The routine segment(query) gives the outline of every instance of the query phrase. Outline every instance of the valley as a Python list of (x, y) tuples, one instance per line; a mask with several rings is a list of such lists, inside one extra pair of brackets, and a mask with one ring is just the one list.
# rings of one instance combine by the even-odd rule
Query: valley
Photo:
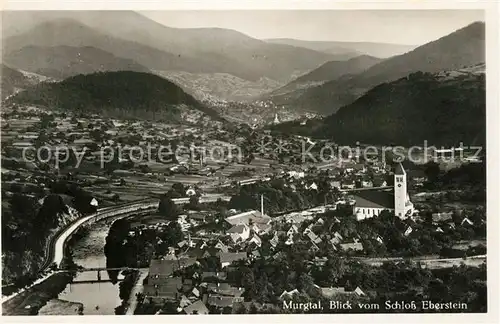
[[(244, 19), (237, 12), (199, 11), (191, 21), (187, 12), (83, 11), (3, 11), (1, 79), (2, 315), (94, 315), (398, 313), (406, 310), (385, 307), (388, 301), (416, 301), (415, 313), (488, 312), (487, 292), (486, 181), (486, 58), (484, 17), (475, 11), (456, 12), (444, 18), (435, 11), (365, 11), (315, 12), (248, 12)], [(372, 305), (372, 309), (292, 308), (287, 304), (318, 302), (328, 305), (338, 302)], [(440, 305), (459, 301), (460, 309), (425, 309), (423, 300)], [(351, 24), (355, 17), (368, 24)]]

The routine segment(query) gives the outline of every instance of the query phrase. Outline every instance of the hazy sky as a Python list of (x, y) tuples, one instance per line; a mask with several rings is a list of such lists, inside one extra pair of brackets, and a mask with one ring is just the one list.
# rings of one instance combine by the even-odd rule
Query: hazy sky
[(259, 39), (272, 38), (291, 38), (309, 40), (355, 41), (381, 42), (416, 45), (420, 45), (444, 36), (473, 22), (479, 20), (484, 21), (484, 12), (480, 10), (342, 10), (316, 11), (245, 11), (154, 11), (140, 12), (144, 15), (167, 26), (183, 28), (214, 27), (233, 29)]

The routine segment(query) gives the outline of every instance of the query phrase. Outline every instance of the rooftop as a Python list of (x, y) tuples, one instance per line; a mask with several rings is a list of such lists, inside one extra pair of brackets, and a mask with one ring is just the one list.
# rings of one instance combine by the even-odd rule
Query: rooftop
[(231, 216), (227, 217), (225, 220), (232, 225), (236, 225), (243, 224), (249, 225), (251, 223), (249, 222), (258, 223), (266, 223), (270, 222), (271, 218), (271, 217), (262, 214), (258, 211), (253, 210), (251, 211), (245, 212)]
[(225, 263), (228, 262), (230, 263), (234, 261), (241, 260), (246, 260), (247, 258), (247, 253), (245, 252), (229, 252), (227, 253), (220, 253), (220, 259), (221, 263)]
[(398, 175), (406, 175), (406, 173), (401, 163), (398, 163), (395, 169), (395, 174)]
[(355, 202), (355, 206), (363, 208), (377, 208), (390, 209), (394, 209), (394, 196), (393, 192), (388, 191), (370, 190), (363, 190), (365, 191), (360, 191), (354, 196)]
[(209, 311), (205, 305), (200, 299), (192, 304), (184, 308), (184, 312), (187, 314), (207, 314), (210, 312)]

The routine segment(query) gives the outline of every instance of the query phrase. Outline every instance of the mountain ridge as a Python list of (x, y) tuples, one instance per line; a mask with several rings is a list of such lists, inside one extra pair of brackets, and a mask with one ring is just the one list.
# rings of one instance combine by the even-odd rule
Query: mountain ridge
[(17, 51), (11, 52), (2, 58), (6, 63), (13, 67), (22, 68), (27, 71), (36, 73), (59, 79), (63, 79), (78, 74), (87, 74), (102, 71), (114, 71), (127, 70), (141, 72), (150, 72), (147, 68), (139, 64), (132, 60), (118, 57), (112, 54), (92, 46), (88, 46), (76, 47), (63, 45), (54, 47), (42, 47), (30, 45), (22, 48)]
[(387, 58), (396, 55), (402, 54), (419, 46), (418, 45), (372, 42), (356, 42), (334, 41), (313, 41), (284, 38), (275, 38), (273, 39), (266, 39), (267, 42), (276, 43), (287, 44), (299, 46), (338, 55), (344, 55), (345, 59), (349, 59), (361, 55), (368, 55), (383, 58)]
[(434, 73), (444, 70), (450, 70), (485, 62), (485, 25), (481, 22), (476, 22), (440, 38), (423, 45), (405, 54), (389, 58), (373, 66), (362, 72), (351, 77), (330, 81), (318, 86), (310, 88), (296, 96), (288, 95), (276, 99), (275, 104), (290, 105), (298, 107), (307, 107), (313, 111), (328, 115), (334, 113), (341, 107), (351, 103), (375, 86), (392, 81), (418, 71)]
[(340, 142), (352, 144), (358, 141), (364, 143), (393, 143), (397, 145), (424, 145), (424, 141), (428, 141), (430, 145), (456, 146), (461, 142), (466, 146), (470, 145), (485, 144), (486, 112), (485, 77), (484, 70), (471, 72), (465, 70), (445, 71), (434, 73), (417, 72), (392, 82), (380, 84), (369, 91), (351, 104), (343, 107), (336, 113), (325, 118), (323, 126), (318, 129), (317, 134), (328, 134)]
[(54, 83), (42, 83), (31, 87), (9, 99), (11, 103), (38, 105), (54, 109), (59, 109), (83, 112), (91, 112), (109, 115), (132, 117), (151, 118), (160, 120), (179, 121), (181, 111), (180, 106), (185, 106), (199, 111), (216, 120), (223, 120), (215, 111), (207, 107), (185, 92), (174, 83), (151, 73), (128, 71), (117, 71), (113, 72), (97, 72), (92, 74), (72, 76), (62, 81)]
[[(288, 81), (293, 70), (308, 71), (331, 59), (329, 54), (292, 46), (271, 44), (251, 37), (237, 31), (226, 29), (180, 29), (165, 26), (137, 13), (131, 12), (79, 12), (71, 18), (59, 18), (52, 20), (46, 20), (26, 31), (13, 34), (5, 40), (5, 53), (21, 48), (29, 44), (48, 47), (57, 45), (80, 46), (89, 45), (111, 53), (119, 57), (131, 59), (150, 69), (168, 71), (174, 70), (195, 73), (228, 73), (247, 80), (254, 81), (262, 77)], [(75, 39), (81, 39), (80, 44)], [(128, 24), (123, 24), (124, 19)], [(70, 37), (71, 32), (75, 37)]]
[(323, 83), (359, 73), (382, 61), (382, 59), (367, 55), (362, 55), (343, 61), (330, 61), (323, 64), (317, 68), (309, 72), (298, 77), (294, 80), (282, 87), (265, 96), (277, 96), (284, 95), (290, 92), (298, 90), (302, 90), (319, 85)]

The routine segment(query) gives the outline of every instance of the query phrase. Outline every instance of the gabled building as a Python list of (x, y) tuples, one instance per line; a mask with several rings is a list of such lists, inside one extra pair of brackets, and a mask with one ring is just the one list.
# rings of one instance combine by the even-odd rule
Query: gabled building
[(234, 243), (240, 243), (246, 241), (250, 236), (250, 229), (247, 225), (243, 224), (238, 224), (240, 225), (235, 225), (230, 229), (226, 233), (229, 234), (231, 238)]
[(197, 301), (190, 305), (184, 308), (183, 310), (186, 314), (193, 315), (205, 315), (209, 314), (209, 310), (201, 300), (197, 300)]
[(297, 226), (296, 225), (292, 225), (288, 231), (287, 232), (287, 236), (291, 236), (299, 233), (299, 230)]
[(360, 242), (353, 242), (351, 243), (346, 243), (340, 244), (341, 248), (346, 251), (350, 250), (357, 251), (361, 251), (364, 249), (362, 243)]
[(230, 252), (226, 253), (220, 253), (220, 260), (222, 268), (229, 266), (232, 262), (240, 260), (247, 260), (248, 257), (246, 252)]
[(378, 216), (382, 211), (386, 210), (394, 212), (396, 216), (404, 219), (413, 215), (414, 209), (413, 205), (409, 198), (407, 191), (407, 186), (406, 173), (401, 163), (399, 163), (396, 167), (394, 174), (394, 186), (392, 191), (372, 190), (366, 190), (358, 192), (355, 197), (354, 213), (358, 221), (368, 218)]
[(176, 300), (180, 295), (180, 289), (183, 287), (182, 278), (178, 277), (171, 277), (162, 280), (161, 282), (152, 284), (148, 280), (148, 284), (144, 286), (144, 293), (146, 297), (150, 297), (154, 299), (167, 299)]
[(259, 223), (260, 224), (269, 224), (271, 221), (271, 217), (265, 215), (258, 211), (252, 210), (254, 211), (251, 211), (245, 212), (230, 216), (226, 218), (225, 217), (225, 221), (234, 226), (235, 225), (240, 225), (242, 224), (247, 225)]

